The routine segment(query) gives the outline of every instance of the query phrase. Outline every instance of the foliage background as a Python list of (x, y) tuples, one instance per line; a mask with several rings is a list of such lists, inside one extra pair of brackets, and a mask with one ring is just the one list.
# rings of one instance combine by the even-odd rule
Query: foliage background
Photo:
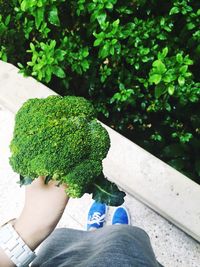
[(92, 101), (98, 111), (99, 119), (199, 183), (200, 167), (200, 115), (199, 103), (200, 97), (200, 77), (199, 73), (200, 65), (200, 2), (195, 0), (171, 0), (167, 1), (149, 0), (134, 0), (130, 1), (114, 0), (16, 0), (6, 1), (0, 0), (0, 58), (20, 67), (20, 72), (34, 77), (62, 95), (81, 95)]

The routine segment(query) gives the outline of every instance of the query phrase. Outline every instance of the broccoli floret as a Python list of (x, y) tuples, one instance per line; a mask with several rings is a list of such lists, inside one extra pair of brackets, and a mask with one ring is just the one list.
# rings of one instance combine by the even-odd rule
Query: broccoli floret
[[(67, 184), (66, 193), (71, 197), (80, 197), (85, 193), (95, 193), (98, 197), (99, 202), (102, 194), (102, 201), (111, 204), (109, 194), (113, 192), (107, 193), (108, 186), (100, 188), (106, 183), (100, 182), (98, 185), (99, 177), (103, 175), (102, 170), (102, 160), (105, 158), (110, 147), (110, 140), (107, 132), (96, 119), (96, 113), (91, 103), (82, 97), (69, 96), (65, 97), (57, 96), (51, 96), (44, 99), (37, 98), (27, 100), (16, 114), (13, 138), (10, 145), (11, 152), (10, 163), (14, 171), (20, 174), (21, 178), (21, 184), (26, 183), (33, 180), (39, 176), (44, 176), (50, 179), (56, 180), (60, 184)], [(124, 192), (115, 190), (116, 199), (114, 205), (123, 203)], [(107, 183), (112, 184), (108, 180), (104, 179)]]

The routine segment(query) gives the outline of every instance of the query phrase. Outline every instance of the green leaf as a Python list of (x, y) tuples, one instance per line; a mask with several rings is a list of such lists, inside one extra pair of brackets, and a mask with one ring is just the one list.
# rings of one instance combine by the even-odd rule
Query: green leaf
[(89, 65), (88, 60), (84, 59), (81, 63), (81, 65), (84, 71), (88, 69), (89, 67)]
[(180, 144), (171, 144), (167, 146), (163, 149), (163, 151), (162, 152), (164, 156), (170, 158), (175, 157), (173, 158), (177, 157), (180, 157), (184, 155), (185, 154), (185, 150), (184, 145)]
[(30, 46), (31, 50), (34, 51), (35, 51), (35, 47), (33, 43), (31, 41)]
[(160, 60), (157, 60), (153, 62), (153, 66), (156, 70), (156, 72), (162, 74), (166, 72), (166, 68), (164, 63)]
[(5, 24), (7, 27), (10, 22), (11, 16), (12, 15), (9, 15), (6, 17)]
[(24, 67), (19, 61), (17, 64), (19, 68), (23, 68)]
[(40, 7), (42, 8), (38, 8), (36, 12), (35, 19), (36, 27), (38, 30), (44, 18), (44, 7)]
[(116, 20), (112, 23), (112, 24), (114, 28), (117, 28), (120, 22), (120, 20), (118, 19)]
[[(51, 40), (49, 47), (50, 48), (52, 49), (55, 48), (56, 44), (56, 40)], [(47, 47), (46, 43), (45, 46), (46, 47)], [(41, 44), (41, 43), (40, 42), (40, 44)]]
[(191, 22), (189, 23), (187, 23), (187, 29), (190, 30), (194, 29), (195, 28), (195, 24)]
[(65, 78), (66, 76), (65, 72), (64, 71), (61, 67), (57, 66), (54, 66), (53, 68), (53, 72), (57, 77), (61, 78)]
[(25, 0), (23, 1), (22, 2), (20, 6), (22, 11), (26, 11), (27, 5), (27, 1)]
[(94, 10), (91, 14), (90, 21), (93, 22), (97, 19), (98, 15), (99, 15), (98, 10)]
[(88, 47), (85, 47), (83, 50), (82, 55), (84, 58), (88, 56), (89, 54)]
[(110, 54), (113, 55), (114, 55), (115, 49), (114, 51), (114, 47), (111, 47), (110, 50)]
[(168, 52), (168, 47), (165, 47), (162, 51), (163, 58), (165, 58), (167, 56)]
[(119, 41), (117, 39), (113, 39), (111, 42), (112, 45), (114, 45)]
[(172, 31), (170, 27), (166, 26), (164, 28), (167, 32), (171, 32)]
[(186, 73), (188, 69), (188, 65), (185, 65), (181, 67), (180, 70), (181, 73), (184, 74)]
[(193, 135), (190, 133), (185, 133), (183, 134), (179, 137), (179, 138), (182, 143), (186, 143), (190, 141), (192, 139)]
[(87, 6), (87, 8), (89, 12), (93, 11), (96, 7), (95, 3), (89, 3)]
[(171, 112), (171, 108), (172, 109), (170, 104), (169, 103), (165, 103), (165, 109), (169, 112)]
[(180, 171), (181, 170), (184, 168), (185, 164), (184, 160), (181, 158), (176, 158), (178, 159), (173, 159), (168, 162), (169, 164), (170, 165), (176, 169)]
[(162, 85), (159, 85), (155, 87), (155, 91), (154, 92), (155, 98), (158, 98), (156, 99), (160, 98), (160, 96), (166, 92), (166, 88)]
[(166, 83), (171, 83), (169, 82), (173, 81), (173, 75), (169, 74), (166, 73), (163, 77), (162, 80)]
[(20, 181), (16, 183), (20, 184), (20, 188), (22, 185), (28, 185), (32, 183), (33, 179), (32, 179), (28, 177), (24, 177), (20, 175)]
[(4, 52), (2, 56), (2, 60), (5, 62), (7, 62), (8, 58), (7, 59), (7, 54)]
[(175, 87), (172, 85), (171, 85), (167, 88), (169, 95), (173, 95), (175, 90)]
[(119, 84), (119, 89), (121, 90), (125, 90), (125, 85), (122, 83)]
[(181, 76), (178, 77), (178, 82), (180, 86), (183, 86), (185, 83), (185, 78)]
[(178, 7), (174, 7), (170, 10), (169, 15), (178, 14), (179, 12), (179, 8)]
[(183, 57), (181, 53), (178, 53), (176, 56), (176, 58), (177, 62), (181, 64), (183, 61)]
[(103, 32), (98, 33), (94, 32), (93, 34), (97, 39), (101, 38), (99, 39), (104, 39), (105, 37), (105, 33)]
[(140, 50), (140, 54), (143, 55), (147, 55), (150, 51), (150, 49), (148, 48), (143, 48)]
[(135, 69), (138, 70), (139, 70), (140, 67), (139, 63), (136, 63), (135, 65)]
[(190, 59), (188, 55), (184, 58), (184, 63), (187, 65), (193, 65), (194, 62), (192, 62), (194, 61)]
[(60, 21), (58, 15), (58, 11), (56, 6), (53, 6), (50, 11), (49, 14), (48, 19), (51, 24), (56, 26), (60, 26)]
[(101, 50), (100, 51), (100, 55), (103, 59), (104, 58), (109, 55), (110, 50), (108, 49), (110, 49), (109, 44), (110, 43), (105, 43)]
[(94, 47), (98, 46), (102, 43), (103, 39), (99, 38), (97, 39), (96, 39), (93, 45)]
[(100, 25), (105, 22), (107, 16), (105, 12), (101, 12), (97, 17), (97, 19)]
[(58, 48), (55, 52), (54, 56), (56, 60), (57, 59), (59, 61), (63, 61), (64, 59), (65, 54), (66, 56), (66, 51), (59, 49)]
[(123, 204), (124, 202), (124, 198), (126, 194), (122, 191), (119, 190), (117, 186), (113, 183), (105, 179), (104, 175), (103, 174), (99, 176), (98, 176), (92, 187), (90, 187), (89, 192), (93, 193), (93, 199), (98, 202), (103, 203), (104, 203), (109, 206), (119, 206)]
[(108, 9), (112, 9), (113, 8), (113, 4), (109, 2), (107, 2), (105, 7)]
[(149, 81), (151, 83), (153, 83), (157, 85), (158, 84), (159, 84), (162, 78), (162, 75), (158, 74), (154, 74), (150, 76)]

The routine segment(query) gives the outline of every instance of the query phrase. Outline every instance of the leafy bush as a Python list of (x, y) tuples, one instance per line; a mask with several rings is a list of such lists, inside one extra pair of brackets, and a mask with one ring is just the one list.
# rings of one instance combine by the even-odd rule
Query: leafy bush
[(200, 96), (200, 83), (198, 74), (200, 65), (200, 2), (193, 0), (171, 0), (167, 1), (147, 0), (124, 1), (116, 0), (57, 0), (18, 0), (0, 1), (2, 9), (0, 19), (0, 58), (19, 66), (21, 72), (27, 75), (31, 75), (63, 95), (80, 95), (92, 100), (99, 113), (99, 118), (135, 142), (198, 182), (200, 173), (200, 158), (199, 154), (200, 144), (199, 138), (200, 132), (200, 119), (198, 107)]

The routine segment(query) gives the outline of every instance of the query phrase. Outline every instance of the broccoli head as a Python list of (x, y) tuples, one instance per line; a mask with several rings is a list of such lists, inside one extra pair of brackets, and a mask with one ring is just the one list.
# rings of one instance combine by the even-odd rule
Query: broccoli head
[(52, 179), (58, 181), (58, 185), (63, 183), (67, 185), (66, 193), (71, 197), (80, 197), (85, 193), (93, 193), (93, 198), (100, 202), (104, 202), (110, 205), (119, 205), (123, 203), (124, 193), (117, 188), (117, 186), (105, 179), (103, 173), (102, 161), (106, 156), (110, 147), (110, 141), (109, 136), (105, 128), (97, 121), (95, 111), (91, 103), (82, 97), (68, 96), (64, 97), (58, 96), (52, 96), (42, 99), (37, 98), (26, 101), (16, 114), (13, 138), (10, 145), (11, 152), (10, 163), (14, 171), (20, 174), (20, 181), (22, 185), (32, 181), (39, 176), (46, 176), (46, 182)]

